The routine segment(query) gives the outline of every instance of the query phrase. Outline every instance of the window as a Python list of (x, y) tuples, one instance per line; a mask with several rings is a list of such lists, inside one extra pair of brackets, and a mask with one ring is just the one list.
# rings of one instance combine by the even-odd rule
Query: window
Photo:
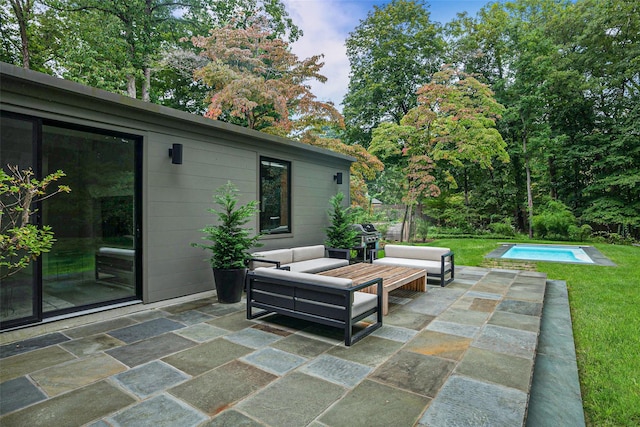
[(291, 163), (289, 162), (264, 157), (260, 157), (260, 231), (267, 234), (291, 233), (291, 202), (290, 198), (291, 190)]

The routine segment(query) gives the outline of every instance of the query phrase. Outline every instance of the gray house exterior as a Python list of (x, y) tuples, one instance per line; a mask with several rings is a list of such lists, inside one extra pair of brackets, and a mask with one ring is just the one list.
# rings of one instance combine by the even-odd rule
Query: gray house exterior
[[(253, 228), (268, 232), (262, 239), (263, 250), (323, 243), (329, 199), (339, 191), (349, 195), (349, 171), (353, 158), (297, 142), (118, 95), (6, 64), (0, 63), (0, 110), (2, 114), (0, 160), (4, 168), (9, 163), (32, 168), (44, 175), (61, 168), (67, 175), (60, 183), (71, 185), (72, 193), (58, 195), (42, 204), (38, 221), (52, 226), (58, 240), (51, 253), (35, 264), (33, 269), (2, 283), (2, 327), (8, 328), (35, 323), (54, 317), (77, 315), (88, 310), (105, 309), (121, 304), (150, 303), (214, 289), (213, 276), (204, 251), (190, 245), (201, 240), (200, 228), (215, 221), (207, 209), (213, 207), (212, 195), (215, 189), (230, 181), (239, 189), (242, 203), (259, 199), (266, 213), (254, 221)], [(342, 183), (338, 184), (337, 173), (342, 175)]]

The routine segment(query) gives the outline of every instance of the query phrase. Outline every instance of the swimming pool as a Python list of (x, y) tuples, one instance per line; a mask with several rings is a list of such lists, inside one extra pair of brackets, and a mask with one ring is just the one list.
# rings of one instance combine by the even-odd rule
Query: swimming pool
[(507, 249), (500, 257), (501, 258), (524, 260), (573, 263), (592, 264), (595, 263), (583, 247), (575, 246), (547, 245), (526, 245), (516, 244)]
[(542, 261), (549, 262), (556, 262), (572, 264), (609, 266), (616, 266), (616, 264), (609, 259), (593, 246), (561, 245), (555, 244), (499, 243), (499, 247), (494, 250), (485, 256), (485, 258), (498, 258), (508, 260)]

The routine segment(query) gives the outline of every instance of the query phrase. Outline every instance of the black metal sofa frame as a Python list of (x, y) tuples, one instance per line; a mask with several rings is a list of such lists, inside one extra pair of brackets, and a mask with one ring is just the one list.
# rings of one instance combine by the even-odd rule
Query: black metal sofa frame
[[(360, 340), (382, 326), (382, 279), (376, 279), (357, 285), (345, 287), (326, 284), (311, 283), (299, 279), (308, 273), (291, 273), (291, 277), (264, 277), (259, 270), (248, 272), (246, 281), (247, 301), (247, 319), (254, 319), (271, 313), (275, 313), (343, 329), (345, 346), (349, 346)], [(377, 303), (375, 307), (356, 316), (352, 316), (352, 310), (354, 295), (357, 291), (373, 285), (377, 285)], [(376, 313), (376, 322), (354, 333), (354, 324)], [(262, 309), (258, 313), (253, 313), (253, 308)]]

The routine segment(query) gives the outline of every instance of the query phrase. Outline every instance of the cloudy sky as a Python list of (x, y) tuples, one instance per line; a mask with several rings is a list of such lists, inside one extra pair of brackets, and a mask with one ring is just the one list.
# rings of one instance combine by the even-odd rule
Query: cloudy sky
[[(324, 54), (325, 65), (321, 71), (329, 80), (324, 84), (317, 82), (312, 83), (313, 93), (322, 101), (332, 101), (342, 111), (341, 101), (347, 90), (349, 77), (349, 65), (344, 44), (346, 38), (377, 4), (380, 8), (390, 0), (283, 0), (292, 19), (304, 31), (304, 36), (293, 45), (293, 50), (301, 60), (316, 54)], [(472, 16), (490, 0), (431, 0), (429, 10), (431, 14), (431, 20), (444, 24), (454, 18), (458, 12), (466, 11)]]

